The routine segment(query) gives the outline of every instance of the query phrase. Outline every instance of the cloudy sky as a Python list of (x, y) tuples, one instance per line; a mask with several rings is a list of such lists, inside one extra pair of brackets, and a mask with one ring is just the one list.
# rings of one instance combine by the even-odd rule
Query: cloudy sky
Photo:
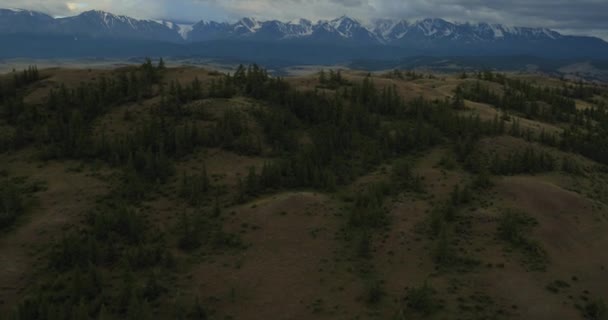
[(333, 18), (344, 14), (364, 20), (379, 18), (394, 18), (415, 19), (429, 17), (443, 18), (452, 21), (490, 22), (521, 26), (548, 27), (569, 34), (595, 35), (608, 40), (608, 0), (422, 0), (73, 0), (69, 1), (51, 0), (0, 0), (0, 7), (23, 8), (43, 11), (56, 16), (73, 15), (85, 10), (99, 9), (140, 18), (162, 18), (183, 21), (215, 20), (220, 21), (232, 21), (244, 16), (250, 16), (263, 19), (289, 20), (302, 17), (313, 20)]

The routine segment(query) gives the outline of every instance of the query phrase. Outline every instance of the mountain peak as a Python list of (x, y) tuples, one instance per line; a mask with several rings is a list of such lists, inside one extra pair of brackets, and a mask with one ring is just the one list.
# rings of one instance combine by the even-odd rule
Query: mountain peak
[(342, 16), (336, 18), (331, 21), (349, 21), (356, 22), (356, 19), (350, 17), (346, 15), (342, 15)]
[(90, 10), (81, 12), (80, 15), (81, 16), (88, 16), (95, 15), (102, 16), (109, 15), (114, 16), (114, 14), (104, 11), (94, 9), (96, 10)]
[(17, 8), (8, 8), (4, 9), (0, 8), (0, 16), (5, 15), (15, 15), (28, 16), (47, 17), (52, 19), (52, 17), (46, 14), (41, 12), (23, 9)]
[(339, 26), (345, 24), (350, 24), (348, 25), (357, 24), (361, 24), (358, 20), (350, 17), (346, 15), (343, 15), (339, 17), (332, 20), (330, 20), (330, 23), (335, 26)]
[(238, 24), (240, 24), (246, 28), (247, 28), (249, 32), (254, 32), (261, 28), (261, 24), (257, 19), (250, 17), (245, 17), (240, 20), (239, 20)]
[(295, 25), (299, 25), (312, 26), (312, 21), (306, 19), (300, 18), (299, 19), (295, 19), (288, 22), (288, 24)]
[[(155, 22), (152, 20), (141, 20), (137, 19), (127, 16), (114, 14), (106, 11), (98, 10), (88, 10), (90, 11), (85, 11), (81, 13), (81, 14), (77, 16), (90, 17), (103, 19), (105, 21), (118, 20), (124, 22)], [(161, 21), (166, 21), (165, 19)]]

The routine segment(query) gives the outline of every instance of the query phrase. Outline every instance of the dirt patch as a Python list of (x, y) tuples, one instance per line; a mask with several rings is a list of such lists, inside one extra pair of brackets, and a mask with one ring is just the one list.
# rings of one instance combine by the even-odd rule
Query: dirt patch
[(282, 319), (307, 319), (342, 314), (353, 314), (354, 295), (359, 291), (354, 276), (336, 273), (333, 267), (336, 252), (341, 247), (334, 235), (341, 221), (335, 215), (337, 210), (333, 201), (324, 195), (307, 192), (297, 192), (272, 196), (234, 209), (233, 216), (227, 222), (229, 228), (240, 231), (249, 248), (242, 252), (231, 256), (222, 256), (194, 267), (191, 284), (195, 285), (199, 295), (206, 297), (212, 296), (212, 305), (219, 315), (229, 315), (236, 319), (270, 319), (278, 316)]
[[(538, 224), (531, 236), (548, 252), (549, 264), (545, 273), (527, 273), (514, 266), (499, 273), (491, 273), (487, 275), (487, 281), (495, 281), (496, 292), (506, 297), (510, 296), (520, 308), (518, 312), (523, 318), (530, 319), (581, 318), (574, 306), (575, 303), (585, 304), (577, 299), (584, 292), (593, 297), (608, 297), (608, 284), (603, 280), (608, 274), (604, 269), (608, 262), (608, 257), (605, 253), (605, 249), (608, 244), (608, 236), (605, 232), (608, 223), (604, 220), (599, 220), (593, 210), (593, 203), (574, 192), (565, 190), (553, 184), (536, 177), (508, 177), (499, 181), (496, 187), (497, 192), (503, 199), (504, 206), (521, 210), (537, 220)], [(572, 286), (561, 295), (549, 292), (545, 287), (554, 280), (566, 280)], [(519, 292), (514, 296), (508, 292)]]

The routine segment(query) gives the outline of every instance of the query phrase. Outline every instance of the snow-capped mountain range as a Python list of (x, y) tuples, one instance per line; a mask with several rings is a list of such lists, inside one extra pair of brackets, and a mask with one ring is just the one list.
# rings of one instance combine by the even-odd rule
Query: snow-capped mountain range
[(608, 55), (608, 43), (598, 38), (566, 35), (544, 28), (512, 27), (498, 24), (480, 23), (457, 23), (435, 18), (424, 19), (415, 21), (382, 19), (367, 23), (345, 16), (330, 20), (311, 21), (304, 19), (289, 21), (268, 20), (263, 21), (252, 18), (243, 18), (235, 22), (201, 21), (197, 23), (187, 23), (165, 20), (143, 20), (96, 10), (69, 17), (53, 17), (39, 12), (15, 9), (0, 9), (0, 58), (13, 57), (55, 57), (161, 55), (195, 56), (219, 58), (266, 60), (305, 63), (333, 63), (358, 60), (391, 60), (414, 56), (509, 56), (520, 55), (559, 59), (606, 59)]
[(405, 40), (437, 40), (478, 41), (495, 41), (505, 39), (518, 39), (537, 40), (558, 39), (563, 36), (557, 32), (543, 28), (510, 27), (496, 24), (480, 23), (476, 24), (466, 23), (454, 23), (441, 19), (427, 19), (415, 21), (380, 19), (368, 25), (356, 19), (345, 16), (331, 20), (322, 20), (315, 23), (304, 19), (286, 22), (274, 20), (260, 21), (253, 18), (245, 18), (233, 23), (209, 21), (201, 21), (195, 24), (187, 24), (164, 20), (140, 20), (96, 10), (84, 12), (76, 16), (60, 18), (55, 18), (39, 12), (15, 9), (0, 9), (0, 33), (38, 33), (42, 32), (62, 34), (85, 35), (100, 37), (136, 38), (175, 42), (192, 42), (225, 39), (240, 39), (273, 41), (303, 39), (319, 41), (342, 41), (366, 44), (395, 44)]

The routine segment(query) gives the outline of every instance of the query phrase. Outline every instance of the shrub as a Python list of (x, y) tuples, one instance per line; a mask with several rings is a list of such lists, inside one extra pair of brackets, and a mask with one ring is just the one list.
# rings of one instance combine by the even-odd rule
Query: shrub
[(23, 214), (24, 210), (24, 206), (23, 201), (21, 194), (16, 185), (9, 181), (4, 181), (0, 186), (0, 229), (8, 227), (14, 223), (19, 216)]
[(378, 281), (373, 281), (372, 283), (368, 284), (368, 286), (366, 292), (366, 299), (367, 303), (373, 305), (379, 303), (385, 295), (386, 294), (383, 288), (382, 289), (382, 284)]
[(437, 308), (437, 304), (433, 297), (436, 291), (425, 282), (422, 287), (414, 288), (410, 289), (407, 296), (408, 306), (411, 309), (417, 312), (421, 313), (425, 315), (429, 315), (435, 312)]
[(604, 320), (608, 319), (608, 308), (602, 299), (587, 303), (583, 311), (586, 319), (593, 320)]

